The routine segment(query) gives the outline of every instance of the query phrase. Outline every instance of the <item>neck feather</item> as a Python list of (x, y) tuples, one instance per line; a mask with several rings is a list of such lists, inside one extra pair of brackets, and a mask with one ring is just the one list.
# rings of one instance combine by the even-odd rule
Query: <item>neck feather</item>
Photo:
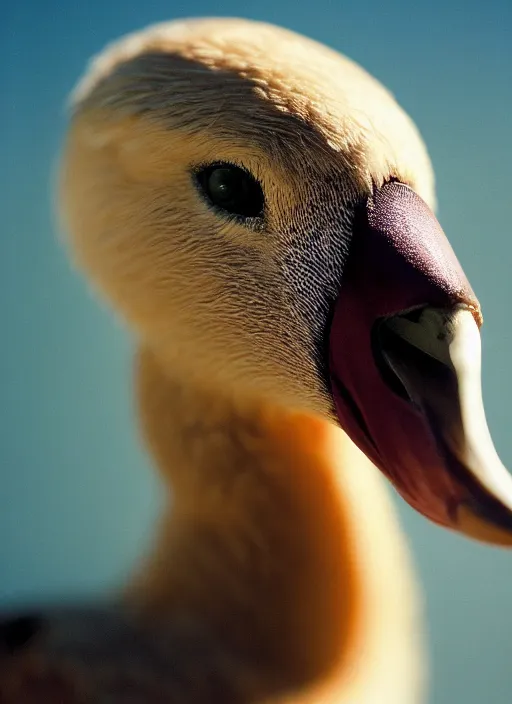
[(140, 412), (144, 437), (170, 493), (153, 552), (135, 579), (129, 597), (150, 612), (190, 617), (205, 625), (223, 647), (235, 653), (295, 694), (289, 702), (385, 702), (415, 704), (419, 699), (419, 661), (422, 654), (417, 631), (417, 600), (406, 548), (380, 475), (338, 428), (317, 418), (260, 402), (229, 398), (225, 394), (200, 391), (166, 374), (154, 355), (146, 350), (140, 352), (137, 373)]

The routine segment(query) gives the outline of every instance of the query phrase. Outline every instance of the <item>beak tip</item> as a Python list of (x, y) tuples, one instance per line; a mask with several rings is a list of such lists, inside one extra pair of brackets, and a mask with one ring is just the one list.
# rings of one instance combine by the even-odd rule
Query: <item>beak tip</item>
[(508, 526), (503, 525), (505, 521), (498, 522), (490, 520), (489, 517), (481, 515), (480, 506), (477, 510), (470, 501), (464, 501), (459, 504), (456, 511), (455, 523), (453, 528), (466, 536), (481, 542), (501, 547), (512, 547), (512, 512), (508, 512), (507, 516), (508, 520)]

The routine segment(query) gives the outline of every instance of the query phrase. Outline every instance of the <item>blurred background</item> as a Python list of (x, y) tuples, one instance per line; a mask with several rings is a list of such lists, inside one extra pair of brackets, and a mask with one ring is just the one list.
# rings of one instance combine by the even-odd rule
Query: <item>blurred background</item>
[[(429, 147), (437, 175), (440, 219), (482, 302), (486, 321), (483, 334), (484, 391), (490, 427), (503, 461), (512, 468), (511, 269), (512, 249), (510, 171), (512, 160), (512, 4), (509, 0), (397, 2), (354, 2), (318, 0), (299, 7), (291, 0), (260, 0), (257, 4), (231, 0), (183, 2), (104, 0), (29, 0), (0, 4), (0, 214), (0, 303), (2, 314), (0, 345), (0, 606), (61, 594), (87, 594), (117, 584), (147, 544), (158, 505), (158, 484), (137, 441), (130, 387), (131, 348), (127, 334), (95, 300), (81, 279), (72, 272), (60, 247), (52, 207), (57, 156), (66, 122), (65, 99), (89, 58), (113, 38), (158, 20), (201, 15), (242, 16), (277, 23), (322, 41), (354, 58), (387, 85), (418, 124)], [(397, 500), (398, 509), (411, 543), (426, 599), (432, 668), (431, 704), (511, 704), (512, 692), (512, 553), (483, 547), (434, 527)]]

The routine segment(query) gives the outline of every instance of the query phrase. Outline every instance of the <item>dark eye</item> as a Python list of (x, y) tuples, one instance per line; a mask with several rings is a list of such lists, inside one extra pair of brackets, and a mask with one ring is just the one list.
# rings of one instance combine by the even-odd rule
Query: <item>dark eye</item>
[(219, 209), (242, 218), (254, 218), (262, 215), (264, 206), (264, 194), (258, 181), (246, 170), (237, 166), (226, 163), (218, 163), (204, 167), (196, 172), (197, 183), (209, 203)]

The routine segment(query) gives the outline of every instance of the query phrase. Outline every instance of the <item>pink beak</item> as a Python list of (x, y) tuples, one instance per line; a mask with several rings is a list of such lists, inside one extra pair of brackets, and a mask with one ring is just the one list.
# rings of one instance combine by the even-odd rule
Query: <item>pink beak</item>
[(421, 198), (406, 185), (393, 181), (376, 190), (357, 220), (340, 294), (335, 306), (329, 341), (330, 378), (339, 422), (352, 439), (414, 508), (435, 522), (489, 543), (512, 545), (512, 478), (497, 457), (486, 423), (481, 394), (479, 328), (482, 322), (479, 303), (437, 219)]

